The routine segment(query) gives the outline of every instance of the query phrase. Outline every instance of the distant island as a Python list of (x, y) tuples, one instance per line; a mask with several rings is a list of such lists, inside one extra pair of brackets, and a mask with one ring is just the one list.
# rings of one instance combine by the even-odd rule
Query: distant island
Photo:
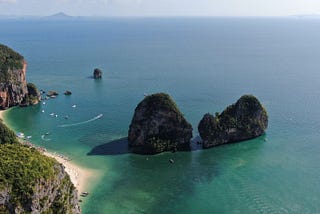
[(58, 12), (60, 13), (56, 13), (52, 15), (44, 17), (45, 19), (50, 20), (60, 20), (71, 19), (75, 18), (75, 17), (68, 15), (67, 14), (63, 12)]

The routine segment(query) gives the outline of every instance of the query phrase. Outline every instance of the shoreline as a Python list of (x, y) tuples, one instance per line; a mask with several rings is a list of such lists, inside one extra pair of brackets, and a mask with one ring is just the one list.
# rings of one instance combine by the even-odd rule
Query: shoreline
[(5, 110), (0, 110), (0, 119), (4, 124), (4, 113), (7, 111)]
[[(36, 146), (29, 142), (27, 142), (27, 145), (37, 148), (42, 154), (48, 157), (53, 158), (58, 162), (64, 166), (65, 170), (69, 176), (71, 181), (74, 185), (78, 192), (79, 199), (82, 192), (87, 192), (93, 187), (88, 184), (92, 183), (91, 181), (95, 180), (98, 178), (99, 172), (96, 170), (85, 168), (78, 165), (63, 156), (56, 153), (49, 152), (44, 148), (40, 148)], [(5, 125), (4, 114), (5, 114), (7, 110), (0, 110), (0, 121), (2, 121)], [(20, 141), (24, 144), (26, 143), (24, 142)]]
[(91, 179), (96, 179), (98, 176), (98, 172), (95, 170), (85, 168), (78, 165), (65, 158), (58, 154), (49, 152), (48, 151), (44, 151), (41, 153), (45, 155), (45, 156), (53, 158), (58, 162), (64, 166), (65, 170), (69, 176), (71, 181), (74, 185), (78, 192), (79, 197), (83, 192), (89, 192), (90, 188), (88, 184), (93, 183), (89, 181), (93, 180)]

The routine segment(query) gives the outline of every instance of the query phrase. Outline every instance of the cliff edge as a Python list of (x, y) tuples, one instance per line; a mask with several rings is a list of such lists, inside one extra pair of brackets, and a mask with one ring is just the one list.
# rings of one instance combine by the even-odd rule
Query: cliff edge
[(31, 97), (29, 95), (28, 85), (26, 79), (26, 74), (27, 64), (23, 56), (16, 52), (10, 48), (4, 45), (0, 44), (0, 109), (6, 109), (13, 106), (21, 105), (25, 106), (38, 103), (40, 99), (40, 94), (36, 88), (36, 93), (33, 93)]

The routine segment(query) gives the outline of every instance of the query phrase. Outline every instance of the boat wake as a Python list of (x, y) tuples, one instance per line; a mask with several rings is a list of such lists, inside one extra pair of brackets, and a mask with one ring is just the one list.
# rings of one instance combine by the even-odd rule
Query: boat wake
[(44, 137), (47, 135), (41, 135), (41, 139), (45, 141), (50, 141), (52, 139), (46, 138)]
[(100, 114), (95, 117), (86, 121), (80, 122), (79, 123), (67, 124), (60, 125), (57, 127), (66, 127), (77, 126), (92, 122), (103, 117), (103, 114)]

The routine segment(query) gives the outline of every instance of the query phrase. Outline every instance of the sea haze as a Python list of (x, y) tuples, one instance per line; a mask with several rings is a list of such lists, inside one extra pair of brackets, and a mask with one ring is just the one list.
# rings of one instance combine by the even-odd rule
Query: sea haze
[[(279, 213), (318, 213), (320, 209), (319, 199), (320, 159), (319, 129), (320, 125), (320, 41), (320, 20), (287, 18), (280, 19), (250, 18), (118, 18), (120, 19), (59, 21), (51, 20), (0, 20), (0, 41), (21, 53), (28, 62), (27, 80), (44, 90), (56, 90), (61, 94), (55, 99), (47, 100), (45, 104), (24, 108), (14, 108), (6, 115), (9, 126), (32, 137), (32, 142), (49, 150), (67, 155), (80, 165), (99, 170), (102, 175), (96, 182), (92, 182), (89, 196), (82, 203), (83, 213)], [(269, 116), (269, 127), (265, 135), (250, 141), (191, 152), (165, 153), (153, 156), (143, 156), (128, 153), (125, 138), (136, 106), (144, 97), (145, 93), (150, 94), (156, 92), (168, 92), (174, 99), (186, 118), (194, 126), (194, 136), (198, 135), (197, 126), (204, 113), (220, 112), (228, 105), (234, 102), (243, 94), (255, 94), (267, 108)], [(91, 76), (95, 67), (103, 69), (103, 79), (94, 81)], [(65, 90), (73, 91), (71, 96), (63, 96)], [(168, 163), (171, 158), (175, 160), (175, 164)], [(102, 113), (102, 118), (94, 119)], [(58, 115), (52, 117), (50, 113)]]

